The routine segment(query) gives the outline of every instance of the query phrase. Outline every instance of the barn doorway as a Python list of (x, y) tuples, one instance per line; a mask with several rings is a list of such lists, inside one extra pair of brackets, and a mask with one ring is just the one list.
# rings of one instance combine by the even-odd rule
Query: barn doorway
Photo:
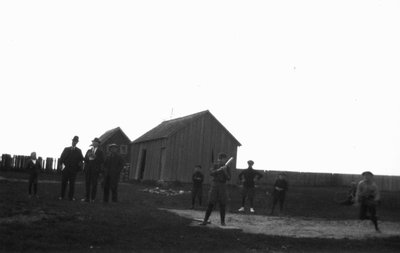
[(142, 149), (141, 152), (139, 163), (139, 171), (138, 180), (142, 180), (144, 176), (144, 172), (146, 163), (146, 153), (147, 153), (146, 149)]
[(160, 180), (164, 180), (165, 175), (164, 174), (166, 159), (166, 149), (164, 146), (162, 149), (161, 147), (160, 154), (160, 158), (159, 162), (160, 160), (159, 167), (159, 178)]

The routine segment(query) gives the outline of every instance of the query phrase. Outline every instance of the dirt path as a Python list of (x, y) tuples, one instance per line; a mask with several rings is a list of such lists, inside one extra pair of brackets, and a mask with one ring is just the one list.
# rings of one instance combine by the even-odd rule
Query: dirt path
[[(370, 221), (348, 220), (329, 220), (313, 218), (287, 217), (274, 217), (249, 214), (233, 214), (231, 213), (227, 215), (227, 225), (226, 229), (239, 229), (246, 233), (262, 234), (280, 236), (303, 238), (319, 238), (342, 239), (346, 238), (351, 239), (364, 239), (374, 237), (389, 237), (400, 236), (400, 223), (392, 222), (380, 222), (380, 228), (383, 233), (376, 233)], [(204, 216), (204, 211), (167, 209), (163, 209), (189, 219), (193, 219), (192, 226), (198, 226), (199, 222)], [(207, 226), (211, 228), (224, 228), (219, 225), (219, 211), (214, 211), (210, 219), (212, 224)]]

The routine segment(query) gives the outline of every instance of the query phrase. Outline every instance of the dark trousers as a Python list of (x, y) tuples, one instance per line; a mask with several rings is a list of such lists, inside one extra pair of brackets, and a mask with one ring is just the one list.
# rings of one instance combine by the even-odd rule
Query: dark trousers
[(224, 224), (225, 222), (226, 205), (228, 197), (227, 190), (225, 183), (212, 183), (210, 188), (209, 195), (209, 203), (206, 212), (204, 220), (204, 222), (207, 222), (217, 202), (219, 204), (220, 214), (221, 223)]
[(104, 190), (103, 201), (108, 203), (110, 191), (111, 189), (112, 200), (113, 202), (117, 202), (118, 200), (118, 177), (114, 176), (106, 175), (104, 179)]
[(201, 206), (202, 204), (202, 190), (203, 192), (202, 186), (193, 186), (192, 191), (192, 207), (194, 207), (196, 198), (197, 197), (199, 201), (199, 205)]
[(365, 199), (361, 200), (361, 201), (359, 217), (362, 220), (368, 219), (371, 220), (374, 225), (376, 230), (378, 230), (378, 226), (376, 212), (376, 204), (370, 199)]
[(279, 203), (280, 209), (281, 212), (283, 210), (284, 200), (285, 202), (285, 197), (286, 193), (284, 191), (278, 192), (280, 191), (275, 191), (273, 195), (273, 202), (272, 206), (271, 213), (272, 214), (274, 210), (277, 203)]
[(94, 168), (88, 168), (88, 169), (85, 174), (85, 178), (86, 194), (86, 200), (95, 200), (97, 191), (97, 187), (99, 174), (98, 170)]
[(30, 196), (32, 193), (32, 187), (33, 189), (33, 194), (36, 195), (37, 193), (38, 176), (39, 175), (35, 173), (31, 173), (33, 174), (30, 174), (29, 181), (28, 192)]
[[(225, 223), (226, 205), (220, 203), (219, 206), (220, 212), (220, 216), (221, 224), (223, 224)], [(209, 203), (207, 208), (204, 220), (204, 222), (207, 222), (213, 210), (215, 205), (213, 203)]]
[(74, 193), (75, 184), (76, 174), (75, 172), (67, 171), (63, 171), (61, 181), (61, 198), (63, 198), (64, 200), (67, 184), (69, 184), (69, 192), (68, 197), (71, 201), (73, 199)]
[(255, 189), (254, 187), (248, 187), (244, 186), (242, 190), (242, 207), (246, 206), (245, 205), (245, 202), (246, 198), (248, 199), (250, 203), (250, 207), (253, 208), (254, 203)]

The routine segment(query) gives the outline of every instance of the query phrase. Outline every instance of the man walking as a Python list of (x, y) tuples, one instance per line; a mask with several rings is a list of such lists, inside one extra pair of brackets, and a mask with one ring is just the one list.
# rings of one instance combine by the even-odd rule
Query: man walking
[(98, 180), (99, 175), (101, 171), (104, 160), (104, 156), (103, 152), (99, 149), (100, 141), (98, 138), (92, 140), (91, 148), (87, 151), (84, 159), (85, 161), (84, 171), (85, 173), (85, 179), (86, 197), (82, 201), (90, 202), (94, 202), (96, 197)]
[(65, 191), (68, 183), (69, 185), (69, 192), (68, 196), (69, 200), (74, 200), (74, 193), (76, 174), (81, 170), (82, 166), (83, 156), (81, 150), (76, 146), (79, 141), (79, 136), (74, 136), (72, 140), (72, 147), (66, 147), (63, 151), (60, 158), (60, 163), (62, 167), (61, 190), (61, 195), (59, 198), (60, 200), (64, 199), (65, 195)]
[(103, 203), (107, 203), (109, 199), (109, 194), (111, 189), (112, 201), (114, 202), (118, 202), (118, 184), (120, 176), (120, 172), (122, 171), (124, 164), (123, 159), (118, 152), (119, 148), (117, 144), (112, 144), (108, 147), (110, 147), (110, 154), (106, 158), (104, 162), (104, 188)]
[(254, 161), (250, 160), (246, 163), (248, 163), (248, 168), (240, 173), (238, 177), (241, 182), (243, 182), (242, 197), (242, 205), (240, 209), (237, 211), (242, 212), (246, 211), (245, 210), (245, 202), (246, 198), (249, 200), (250, 204), (250, 212), (253, 213), (255, 212), (254, 207), (255, 185), (254, 179), (255, 181), (255, 179), (259, 180), (263, 175), (259, 172), (253, 169)]

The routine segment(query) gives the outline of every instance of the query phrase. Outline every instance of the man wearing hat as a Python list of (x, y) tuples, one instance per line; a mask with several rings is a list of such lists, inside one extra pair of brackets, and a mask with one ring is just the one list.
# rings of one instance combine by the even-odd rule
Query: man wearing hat
[(212, 179), (210, 186), (208, 201), (209, 201), (208, 205), (203, 222), (200, 223), (200, 225), (206, 225), (210, 222), (208, 220), (210, 216), (215, 205), (218, 203), (219, 205), (221, 224), (223, 226), (225, 226), (225, 219), (226, 207), (228, 196), (226, 182), (230, 180), (231, 176), (230, 167), (226, 165), (227, 159), (227, 155), (224, 153), (219, 153), (217, 162), (213, 166), (210, 170), (210, 175)]
[(82, 166), (83, 158), (82, 151), (76, 146), (79, 141), (79, 136), (74, 136), (72, 140), (72, 147), (66, 147), (63, 151), (59, 160), (62, 167), (61, 191), (60, 199), (64, 199), (65, 195), (65, 191), (68, 183), (69, 185), (69, 192), (68, 196), (69, 200), (74, 200), (74, 195), (75, 181), (77, 173), (81, 170)]
[(112, 201), (117, 203), (118, 199), (117, 191), (120, 174), (124, 166), (124, 161), (119, 153), (119, 149), (118, 145), (114, 144), (109, 145), (110, 150), (110, 154), (106, 158), (104, 162), (104, 188), (103, 203), (108, 203), (110, 191), (111, 189)]
[(376, 184), (373, 180), (373, 175), (371, 171), (366, 171), (362, 173), (363, 179), (358, 184), (356, 194), (356, 203), (360, 205), (360, 211), (359, 215), (361, 220), (370, 219), (374, 225), (377, 232), (380, 232), (378, 225), (376, 213), (376, 207), (380, 200), (380, 193), (378, 188)]
[(99, 147), (101, 142), (98, 137), (92, 140), (91, 148), (87, 151), (84, 159), (85, 163), (84, 169), (85, 175), (86, 197), (82, 201), (90, 202), (94, 202), (96, 197), (98, 180), (99, 175), (101, 171), (104, 160), (104, 155), (102, 151)]
[(247, 169), (242, 171), (238, 176), (240, 181), (243, 182), (242, 197), (242, 205), (240, 209), (237, 211), (242, 212), (246, 211), (245, 210), (245, 201), (247, 197), (250, 203), (250, 212), (254, 213), (255, 212), (254, 207), (255, 185), (254, 179), (255, 181), (255, 179), (259, 180), (263, 175), (259, 172), (253, 169), (254, 161), (250, 160), (246, 163), (248, 163), (248, 167)]

